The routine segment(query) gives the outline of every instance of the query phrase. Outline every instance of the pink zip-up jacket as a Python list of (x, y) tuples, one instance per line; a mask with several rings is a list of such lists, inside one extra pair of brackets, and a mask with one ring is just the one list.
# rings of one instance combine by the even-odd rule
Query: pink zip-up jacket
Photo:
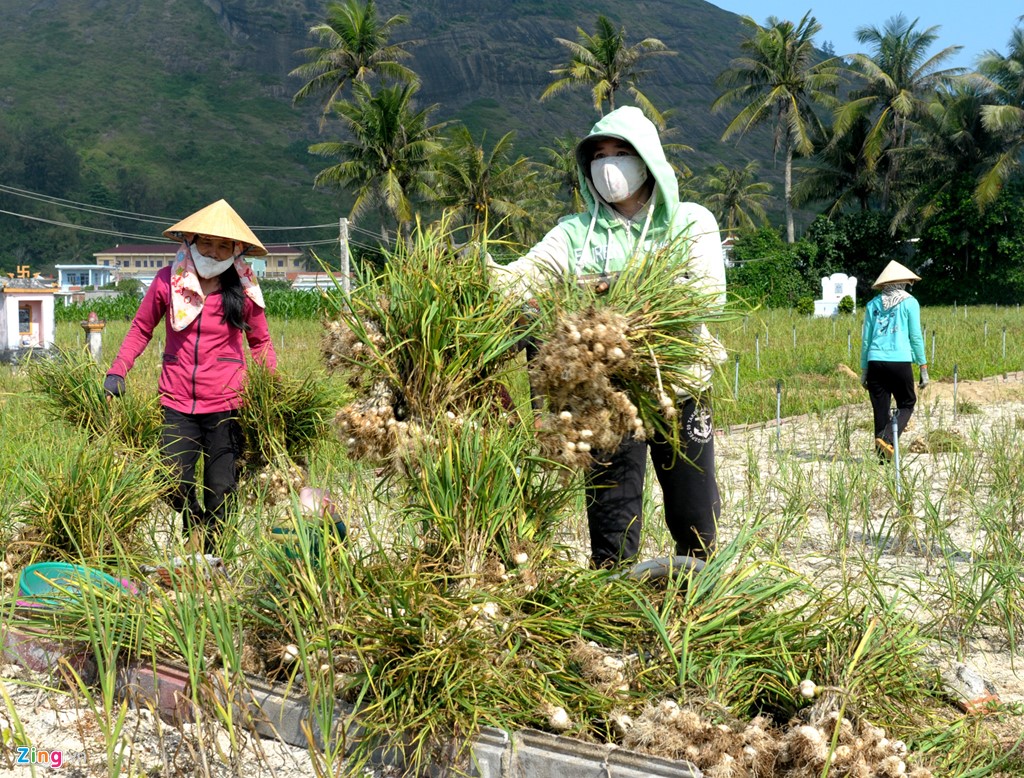
[(155, 328), (164, 318), (166, 336), (159, 387), (160, 401), (163, 406), (185, 413), (202, 414), (236, 409), (241, 403), (240, 394), (246, 373), (243, 333), (248, 343), (252, 356), (272, 370), (276, 368), (276, 354), (271, 340), (264, 310), (246, 296), (242, 315), (251, 328), (245, 333), (223, 321), (222, 295), (219, 290), (207, 296), (200, 315), (182, 331), (174, 331), (170, 325), (171, 290), (170, 285), (171, 266), (160, 269), (148, 290), (107, 374), (125, 376), (150, 342)]

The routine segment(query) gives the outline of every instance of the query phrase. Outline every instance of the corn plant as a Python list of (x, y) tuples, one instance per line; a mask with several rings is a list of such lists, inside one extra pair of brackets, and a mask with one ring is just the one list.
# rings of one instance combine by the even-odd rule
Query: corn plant
[(337, 303), (331, 302), (331, 295), (316, 290), (308, 291), (272, 289), (265, 289), (264, 293), (267, 315), (274, 318), (313, 322), (321, 318), (327, 310)]
[(61, 322), (69, 322), (77, 325), (81, 322), (87, 320), (90, 313), (95, 313), (102, 321), (111, 320), (130, 321), (136, 314), (141, 298), (133, 294), (121, 294), (116, 296), (97, 299), (84, 303), (56, 306), (54, 310), (56, 321)]

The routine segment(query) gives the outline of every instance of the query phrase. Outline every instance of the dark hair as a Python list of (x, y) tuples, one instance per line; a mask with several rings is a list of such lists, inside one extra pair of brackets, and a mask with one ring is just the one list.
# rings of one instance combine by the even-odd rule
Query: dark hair
[(220, 276), (222, 296), (223, 321), (245, 332), (249, 331), (250, 327), (244, 320), (245, 295), (237, 271), (233, 265), (227, 268)]

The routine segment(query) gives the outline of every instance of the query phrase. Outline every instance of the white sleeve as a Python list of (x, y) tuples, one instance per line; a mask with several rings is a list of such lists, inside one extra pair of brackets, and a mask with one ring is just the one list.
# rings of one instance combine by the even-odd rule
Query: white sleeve
[(689, 204), (687, 218), (693, 222), (687, 234), (693, 239), (690, 245), (689, 260), (693, 280), (698, 290), (716, 297), (717, 307), (724, 307), (726, 300), (726, 290), (725, 267), (722, 245), (718, 224), (714, 216), (707, 208), (694, 204)]
[(535, 245), (522, 257), (506, 265), (500, 265), (492, 261), (488, 263), (495, 286), (508, 295), (524, 300), (528, 299), (536, 290), (546, 284), (552, 276), (562, 276), (567, 272), (569, 265), (569, 245), (565, 231), (557, 226), (549, 231), (540, 242)]
[[(677, 217), (683, 220), (681, 226), (689, 243), (689, 251), (687, 265), (689, 280), (697, 292), (708, 295), (712, 315), (723, 308), (726, 302), (725, 263), (718, 224), (713, 214), (706, 208), (694, 203), (681, 203)], [(702, 323), (695, 334), (702, 347), (702, 357), (689, 370), (692, 382), (689, 392), (676, 388), (677, 393), (687, 394), (696, 389), (710, 388), (714, 373), (714, 365), (723, 363), (729, 357), (726, 349), (711, 333), (706, 323)]]

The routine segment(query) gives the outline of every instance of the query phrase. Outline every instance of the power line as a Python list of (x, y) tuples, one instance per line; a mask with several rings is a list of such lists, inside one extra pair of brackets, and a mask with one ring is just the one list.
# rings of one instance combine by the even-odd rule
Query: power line
[[(77, 211), (152, 224), (166, 229), (178, 219), (140, 213), (91, 204), (39, 193), (0, 183), (0, 192), (19, 197)], [(0, 209), (0, 213), (24, 219), (45, 223), (55, 226), (140, 241), (163, 243), (168, 241), (161, 236), (144, 235), (106, 228), (94, 227)], [(350, 245), (369, 251), (377, 251), (382, 237), (377, 231), (362, 228), (349, 222), (349, 230), (370, 237), (378, 243), (370, 244), (349, 238)], [(276, 226), (258, 225), (251, 227), (255, 231), (294, 231), (338, 228), (337, 222), (323, 224), (296, 226)], [(295, 247), (311, 247), (338, 243), (338, 237), (322, 239), (289, 241), (288, 245)]]
[(381, 236), (378, 232), (357, 226), (350, 222), (349, 227), (350, 231), (358, 232), (372, 237), (375, 239), (380, 240)]
[(36, 221), (61, 227), (125, 238), (132, 238), (142, 240), (151, 241), (158, 240), (150, 235), (140, 235), (107, 229), (92, 227), (54, 220), (0, 209), (0, 213), (28, 220)]
[(142, 214), (85, 203), (65, 199), (33, 192), (8, 185), (0, 184), (0, 191), (16, 196), (88, 212), (104, 214), (137, 221), (143, 221), (156, 224), (173, 224), (176, 220), (172, 218)]
[[(144, 214), (81, 202), (33, 192), (8, 185), (0, 184), (0, 191), (15, 196), (85, 212), (154, 224), (166, 227), (177, 222), (177, 218)], [(336, 228), (337, 222), (324, 224), (293, 226), (278, 226), (258, 225), (253, 227), (254, 230), (277, 231), (291, 231)]]
[[(124, 239), (130, 239), (152, 243), (164, 244), (173, 242), (161, 237), (157, 237), (83, 225), (66, 222), (25, 214), (0, 209), (0, 214), (4, 214), (19, 218), (40, 222), (59, 227), (113, 236)], [(327, 245), (336, 245), (339, 240), (335, 237), (331, 238), (305, 241), (294, 241), (287, 244), (292, 247), (299, 248)], [(350, 239), (350, 244), (367, 250), (376, 250), (376, 247), (367, 245)]]

